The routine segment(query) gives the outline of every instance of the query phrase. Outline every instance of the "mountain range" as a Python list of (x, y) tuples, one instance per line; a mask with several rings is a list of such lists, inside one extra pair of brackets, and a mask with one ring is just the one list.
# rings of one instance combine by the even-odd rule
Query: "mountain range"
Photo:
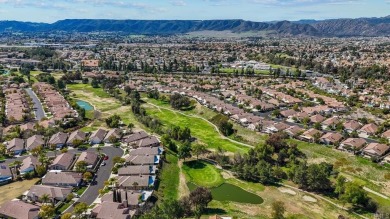
[(385, 17), (375, 18), (340, 19), (320, 20), (281, 21), (271, 22), (257, 22), (241, 20), (144, 20), (118, 20), (96, 19), (72, 19), (60, 20), (52, 24), (46, 23), (23, 22), (17, 21), (0, 21), (0, 32), (8, 31), (19, 32), (51, 32), (55, 31), (78, 32), (121, 32), (129, 34), (183, 34), (198, 31), (230, 31), (235, 33), (250, 32), (265, 32), (269, 34), (297, 36), (342, 37), (367, 36), (390, 36), (390, 16)]

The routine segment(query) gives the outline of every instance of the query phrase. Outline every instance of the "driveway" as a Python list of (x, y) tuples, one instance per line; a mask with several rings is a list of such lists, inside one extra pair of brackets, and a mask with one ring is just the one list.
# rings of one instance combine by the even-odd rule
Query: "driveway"
[(31, 88), (27, 88), (25, 89), (29, 96), (31, 97), (34, 104), (35, 119), (39, 121), (43, 118), (45, 117), (45, 113), (43, 109), (42, 105), (40, 101), (36, 95), (34, 91), (31, 90)]
[[(123, 150), (119, 148), (111, 147), (102, 147), (102, 151), (100, 151), (110, 157), (109, 158), (109, 159), (105, 161), (106, 165), (105, 166), (101, 166), (97, 172), (97, 179), (96, 177), (97, 184), (89, 186), (88, 188), (80, 198), (77, 202), (84, 202), (88, 205), (91, 205), (99, 195), (99, 190), (103, 188), (104, 188), (104, 182), (109, 179), (113, 165), (112, 158), (116, 156), (122, 156), (123, 154)], [(69, 207), (64, 213), (71, 212), (73, 211), (73, 206)], [(93, 148), (91, 148), (87, 150), (96, 150)]]

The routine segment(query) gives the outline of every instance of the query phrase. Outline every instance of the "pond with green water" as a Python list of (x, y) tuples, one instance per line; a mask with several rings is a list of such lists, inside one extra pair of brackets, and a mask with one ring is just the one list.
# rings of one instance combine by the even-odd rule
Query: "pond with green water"
[[(259, 196), (255, 194), (249, 192), (237, 186), (227, 183), (223, 183), (223, 184), (217, 187), (213, 188), (210, 189), (214, 200), (221, 201), (231, 201), (240, 203), (259, 204), (263, 203), (264, 200)], [(198, 187), (193, 183), (189, 182), (187, 185), (191, 192), (192, 191), (194, 190)]]

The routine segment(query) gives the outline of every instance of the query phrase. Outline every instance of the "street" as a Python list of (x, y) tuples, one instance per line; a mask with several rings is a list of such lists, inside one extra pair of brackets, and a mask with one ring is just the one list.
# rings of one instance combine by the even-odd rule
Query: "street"
[[(112, 159), (116, 156), (122, 156), (123, 154), (123, 150), (119, 148), (111, 147), (103, 147), (102, 149), (102, 153), (106, 154), (110, 158), (104, 162), (106, 162), (106, 166), (100, 166), (99, 170), (97, 172), (97, 179), (96, 177), (97, 184), (93, 185), (90, 186), (84, 193), (77, 202), (84, 202), (88, 205), (91, 205), (98, 196), (99, 194), (99, 190), (103, 188), (104, 188), (104, 182), (109, 179), (113, 165)], [(62, 213), (72, 212), (73, 208), (73, 206), (69, 208), (64, 212)], [(91, 148), (87, 150), (96, 150), (93, 148)]]
[(25, 89), (29, 96), (31, 97), (34, 104), (35, 119), (39, 121), (43, 118), (45, 117), (45, 113), (43, 109), (42, 105), (40, 101), (36, 95), (31, 89), (32, 88), (27, 88)]

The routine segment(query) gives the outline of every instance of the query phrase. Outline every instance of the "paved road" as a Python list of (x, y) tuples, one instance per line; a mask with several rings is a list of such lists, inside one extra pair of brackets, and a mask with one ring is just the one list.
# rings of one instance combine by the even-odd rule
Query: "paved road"
[(41, 119), (45, 117), (45, 113), (43, 109), (42, 105), (40, 101), (34, 92), (34, 91), (31, 90), (31, 88), (27, 88), (25, 89), (29, 96), (31, 97), (34, 104), (34, 108), (35, 116), (36, 120), (40, 121)]
[[(86, 205), (91, 205), (99, 195), (99, 189), (105, 188), (104, 187), (104, 182), (109, 179), (113, 165), (112, 158), (116, 156), (122, 156), (123, 154), (123, 150), (119, 148), (109, 147), (103, 147), (101, 152), (109, 156), (109, 160), (105, 161), (108, 164), (105, 166), (101, 166), (97, 172), (97, 179), (96, 177), (97, 184), (89, 186), (89, 187), (80, 198), (77, 202), (84, 202), (88, 204)], [(70, 207), (63, 213), (72, 212), (73, 208), (73, 206)], [(90, 148), (89, 150), (95, 150), (94, 148)]]

